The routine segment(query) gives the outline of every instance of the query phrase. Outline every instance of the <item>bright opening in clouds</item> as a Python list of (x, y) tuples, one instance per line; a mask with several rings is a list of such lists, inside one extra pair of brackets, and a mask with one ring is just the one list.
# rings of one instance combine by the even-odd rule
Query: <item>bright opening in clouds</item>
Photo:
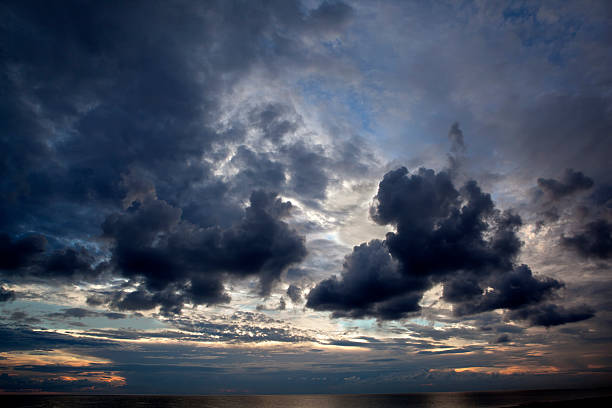
[(0, 115), (0, 391), (197, 394), (218, 393), (362, 393), (568, 387), (610, 385), (612, 365), (612, 7), (608, 1), (479, 2), (357, 1), (27, 1), (4, 1), (0, 7), (1, 86)]

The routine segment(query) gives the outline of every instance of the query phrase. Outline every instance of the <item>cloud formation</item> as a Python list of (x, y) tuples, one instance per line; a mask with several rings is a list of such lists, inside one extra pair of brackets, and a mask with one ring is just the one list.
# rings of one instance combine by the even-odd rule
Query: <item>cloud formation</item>
[(525, 320), (534, 325), (544, 326), (549, 327), (584, 320), (593, 317), (595, 313), (593, 309), (585, 305), (575, 307), (571, 308), (567, 308), (553, 304), (540, 304), (513, 311), (509, 315), (510, 319)]
[[(59, 281), (95, 280), (102, 274), (122, 276), (133, 282), (132, 289), (105, 294), (106, 303), (119, 310), (150, 309), (161, 305), (164, 312), (179, 312), (183, 303), (213, 305), (231, 300), (223, 285), (229, 279), (253, 277), (259, 281), (258, 293), (267, 296), (287, 267), (302, 260), (306, 254), (304, 239), (284, 222), (292, 205), (276, 196), (284, 192), (308, 203), (324, 199), (329, 182), (327, 171), (332, 153), (315, 143), (295, 139), (295, 133), (304, 126), (302, 118), (288, 101), (245, 104), (234, 116), (223, 120), (222, 102), (235, 86), (255, 68), (273, 67), (278, 61), (296, 57), (295, 49), (307, 50), (312, 41), (335, 33), (351, 19), (352, 9), (340, 2), (324, 3), (313, 9), (304, 9), (299, 2), (264, 1), (241, 4), (216, 2), (179, 7), (169, 4), (86, 4), (67, 2), (61, 11), (45, 2), (25, 4), (9, 1), (2, 10), (2, 33), (8, 39), (3, 57), (2, 82), (6, 93), (0, 108), (2, 117), (12, 118), (3, 128), (0, 193), (0, 269), (5, 278), (17, 282), (32, 279)], [(270, 147), (269, 152), (257, 148), (263, 145)], [(222, 165), (231, 170), (216, 172)]]
[(585, 257), (590, 258), (609, 259), (612, 255), (612, 224), (604, 219), (601, 219), (587, 223), (582, 231), (572, 236), (561, 236), (561, 244), (566, 247), (574, 250), (579, 254)]
[(302, 302), (302, 289), (299, 287), (293, 284), (291, 284), (288, 288), (286, 292), (287, 295), (293, 303), (298, 303)]
[(555, 179), (549, 179), (539, 178), (537, 181), (539, 186), (549, 198), (549, 199), (554, 201), (580, 191), (588, 190), (593, 187), (594, 183), (592, 179), (584, 175), (582, 172), (567, 168), (560, 182)]
[(612, 175), (608, 164), (612, 151), (610, 7), (607, 1), (577, 1), (425, 2), (308, 0), (114, 1), (5, 1), (0, 7), (0, 316), (0, 390), (86, 391), (165, 392), (181, 393), (268, 392), (407, 392), (428, 388), (441, 390), (610, 383)]
[[(540, 303), (564, 285), (556, 279), (534, 276), (528, 266), (516, 264), (521, 245), (516, 231), (521, 225), (520, 216), (508, 211), (502, 212), (496, 209), (489, 194), (483, 193), (475, 181), (469, 181), (457, 191), (448, 173), (421, 168), (413, 175), (403, 167), (386, 174), (380, 184), (371, 213), (372, 219), (381, 225), (390, 224), (396, 228), (396, 232), (389, 232), (384, 241), (376, 240), (356, 246), (351, 254), (346, 257), (341, 276), (322, 281), (309, 293), (307, 306), (317, 310), (330, 310), (334, 317), (375, 317), (382, 320), (391, 320), (404, 318), (421, 309), (419, 303), (425, 291), (439, 283), (443, 285), (443, 299), (453, 305), (454, 314), (459, 316), (485, 312), (499, 309), (522, 310), (523, 316), (531, 313), (527, 306)], [(591, 316), (574, 314), (575, 322)], [(534, 318), (531, 322), (538, 325), (545, 320)]]
[(464, 142), (464, 138), (463, 133), (459, 126), (458, 122), (452, 123), (452, 125), (450, 130), (448, 134), (449, 139), (451, 142), (451, 153), (461, 153), (465, 152), (466, 148)]
[(109, 301), (111, 305), (120, 310), (150, 309), (159, 304), (164, 312), (179, 313), (183, 303), (208, 304), (227, 303), (230, 299), (222, 283), (229, 278), (255, 276), (259, 279), (259, 294), (267, 296), (284, 271), (291, 265), (302, 260), (306, 254), (304, 240), (281, 219), (288, 215), (292, 206), (290, 202), (284, 202), (273, 193), (254, 191), (250, 199), (250, 206), (245, 209), (243, 219), (228, 228), (213, 227), (203, 228), (181, 220), (181, 210), (161, 200), (151, 200), (127, 209), (124, 213), (111, 214), (103, 224), (104, 237), (110, 239), (115, 243), (111, 262), (117, 272), (137, 282), (142, 281), (143, 287), (137, 291), (113, 295)]
[(14, 300), (16, 296), (14, 291), (7, 289), (6, 289), (2, 286), (0, 286), (0, 302), (6, 302), (12, 300)]
[(8, 234), (1, 234), (0, 239), (0, 273), (12, 279), (46, 279), (49, 283), (56, 280), (93, 279), (104, 270), (105, 264), (96, 262), (95, 256), (86, 249), (80, 246), (58, 248), (54, 250), (48, 247), (48, 241), (45, 236), (38, 234), (30, 234), (13, 240)]

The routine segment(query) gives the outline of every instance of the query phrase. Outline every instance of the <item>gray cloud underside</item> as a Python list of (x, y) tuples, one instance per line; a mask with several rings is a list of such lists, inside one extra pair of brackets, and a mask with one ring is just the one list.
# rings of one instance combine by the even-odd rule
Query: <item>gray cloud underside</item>
[(351, 254), (346, 257), (341, 278), (335, 276), (319, 283), (308, 295), (307, 306), (317, 310), (331, 310), (334, 317), (375, 317), (382, 320), (400, 319), (413, 315), (421, 309), (420, 302), (425, 292), (439, 282), (443, 284), (443, 300), (452, 304), (454, 314), (459, 316), (501, 309), (516, 310), (509, 316), (536, 324), (548, 326), (583, 320), (593, 316), (593, 311), (586, 307), (567, 312), (549, 304), (545, 310), (529, 307), (541, 303), (551, 297), (553, 292), (563, 287), (562, 283), (552, 278), (534, 276), (529, 266), (517, 264), (521, 243), (516, 233), (522, 222), (519, 216), (511, 212), (501, 212), (496, 209), (489, 194), (483, 193), (475, 181), (468, 181), (459, 191), (455, 188), (449, 174), (421, 168), (411, 176), (404, 167), (386, 174), (380, 184), (371, 213), (377, 223), (394, 225), (397, 232), (390, 232), (384, 241), (376, 240), (356, 246)]
[[(312, 40), (341, 28), (351, 16), (351, 8), (341, 3), (325, 4), (307, 12), (296, 2), (254, 2), (240, 6), (226, 2), (192, 3), (183, 8), (167, 4), (90, 4), (66, 3), (60, 10), (44, 2), (37, 4), (6, 3), (2, 17), (5, 42), (2, 77), (5, 94), (1, 107), (3, 117), (10, 118), (2, 130), (2, 203), (0, 223), (0, 268), (5, 278), (17, 283), (25, 279), (52, 282), (105, 279), (112, 273), (143, 284), (135, 293), (117, 293), (107, 300), (118, 310), (144, 310), (159, 306), (167, 313), (179, 313), (184, 303), (215, 304), (231, 300), (224, 287), (229, 276), (251, 276), (259, 279), (259, 292), (266, 297), (287, 267), (300, 261), (306, 253), (301, 237), (278, 218), (287, 216), (279, 201), (273, 210), (266, 202), (275, 203), (274, 193), (285, 193), (315, 205), (325, 197), (333, 168), (344, 171), (346, 156), (289, 136), (308, 130), (291, 104), (276, 102), (246, 107), (248, 114), (220, 126), (220, 98), (255, 67), (273, 67)], [(246, 144), (248, 131), (273, 143), (271, 152), (258, 152)], [(360, 166), (361, 148), (349, 140), (336, 144), (352, 152), (352, 166)], [(224, 161), (239, 170), (230, 176), (215, 174), (214, 169)], [(243, 208), (250, 196), (251, 207)]]

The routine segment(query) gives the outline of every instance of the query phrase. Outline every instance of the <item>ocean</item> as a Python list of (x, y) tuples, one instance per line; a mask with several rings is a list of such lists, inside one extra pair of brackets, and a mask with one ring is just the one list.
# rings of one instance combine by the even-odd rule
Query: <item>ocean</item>
[(582, 408), (593, 407), (612, 407), (612, 389), (598, 390), (550, 390), (526, 391), (424, 393), (402, 394), (300, 395), (249, 395), (219, 396), (148, 396), (124, 395), (0, 395), (0, 406), (10, 408), (76, 408), (80, 407), (95, 408), (145, 408), (150, 407), (173, 408), (236, 408), (243, 407), (266, 408), (375, 408), (398, 407), (423, 408), (512, 407), (578, 407)]

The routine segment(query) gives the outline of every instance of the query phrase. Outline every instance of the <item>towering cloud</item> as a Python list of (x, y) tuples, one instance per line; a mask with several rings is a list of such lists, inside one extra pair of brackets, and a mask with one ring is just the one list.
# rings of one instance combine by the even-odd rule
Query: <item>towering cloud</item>
[[(397, 231), (388, 233), (384, 241), (376, 240), (356, 246), (346, 258), (341, 276), (322, 281), (309, 293), (307, 306), (317, 310), (329, 310), (336, 317), (374, 317), (384, 320), (404, 318), (420, 309), (419, 303), (425, 291), (439, 283), (443, 284), (443, 299), (452, 304), (456, 315), (472, 314), (499, 309), (521, 310), (521, 314), (513, 314), (517, 318), (528, 319), (532, 310), (529, 306), (538, 304), (564, 285), (555, 279), (534, 276), (529, 267), (516, 263), (521, 245), (516, 233), (521, 224), (521, 217), (511, 212), (502, 212), (496, 209), (489, 194), (483, 193), (475, 181), (468, 181), (460, 190), (456, 189), (448, 174), (422, 168), (412, 175), (403, 167), (386, 174), (380, 184), (371, 213), (372, 219), (382, 225), (391, 224)], [(573, 319), (587, 318), (587, 314), (574, 314)], [(544, 320), (533, 318), (532, 322), (537, 325)], [(564, 319), (550, 319), (546, 322), (559, 321)]]
[(452, 143), (451, 148), (451, 153), (461, 153), (465, 152), (465, 148), (464, 139), (463, 133), (459, 126), (458, 122), (452, 123), (452, 125), (448, 135), (449, 139)]

